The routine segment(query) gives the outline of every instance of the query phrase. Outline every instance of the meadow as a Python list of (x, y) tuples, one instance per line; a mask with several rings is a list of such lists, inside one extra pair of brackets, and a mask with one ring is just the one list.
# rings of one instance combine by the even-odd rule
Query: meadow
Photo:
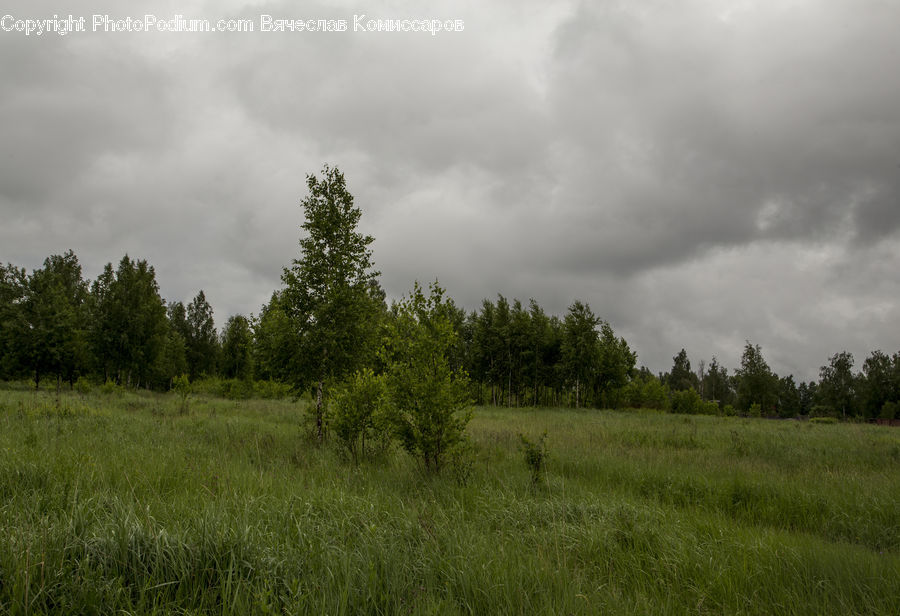
[[(177, 395), (117, 390), (55, 393), (10, 385), (0, 390), (0, 614), (900, 614), (900, 429), (859, 424), (670, 415), (647, 411), (476, 408), (468, 430), (473, 449), (437, 477), (424, 476), (406, 453), (393, 449), (355, 467), (332, 443), (320, 447), (309, 437), (305, 400), (232, 400), (192, 395), (185, 408)], [(547, 431), (547, 473), (534, 485), (522, 453), (519, 432), (535, 439)]]

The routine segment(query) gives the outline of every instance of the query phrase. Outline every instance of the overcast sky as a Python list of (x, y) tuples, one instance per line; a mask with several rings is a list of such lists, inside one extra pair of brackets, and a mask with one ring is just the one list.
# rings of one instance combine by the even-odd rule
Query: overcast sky
[[(660, 372), (684, 346), (695, 367), (715, 354), (728, 369), (738, 366), (745, 339), (760, 345), (773, 370), (809, 380), (833, 353), (847, 349), (860, 365), (871, 350), (900, 351), (900, 3), (892, 0), (683, 0), (435, 2), (321, 3), (238, 1), (124, 3), (110, 0), (59, 3), (14, 0), (4, 4), (5, 24), (71, 14), (85, 18), (87, 32), (36, 36), (0, 31), (0, 261), (36, 269), (48, 255), (74, 249), (89, 279), (126, 253), (154, 265), (163, 298), (188, 302), (202, 287), (214, 308), (218, 327), (233, 313), (258, 313), (298, 249), (306, 175), (328, 163), (340, 167), (363, 213), (361, 227), (375, 237), (374, 257), (388, 295), (398, 299), (414, 282), (438, 278), (460, 305), (475, 310), (484, 297), (534, 298), (549, 312), (562, 315), (575, 298), (585, 301), (637, 350), (640, 363)], [(250, 20), (255, 32), (92, 32), (92, 15)], [(462, 32), (353, 32), (354, 15), (372, 18), (464, 20)], [(259, 32), (262, 17), (347, 20), (347, 32)]]

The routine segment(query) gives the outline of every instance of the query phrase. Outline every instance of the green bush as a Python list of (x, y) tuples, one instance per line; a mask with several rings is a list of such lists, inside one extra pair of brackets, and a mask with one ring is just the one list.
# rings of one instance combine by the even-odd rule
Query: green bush
[(104, 384), (100, 386), (100, 392), (105, 395), (110, 395), (117, 394), (121, 395), (122, 389), (115, 382), (111, 380), (107, 380)]
[(217, 397), (222, 397), (222, 387), (220, 379), (213, 377), (204, 377), (202, 378), (197, 378), (190, 382), (192, 393), (201, 394)]
[(189, 378), (186, 374), (183, 374), (173, 379), (173, 385), (172, 389), (177, 393), (181, 400), (180, 407), (180, 412), (184, 414), (188, 412), (188, 398), (192, 391), (192, 387)]
[(707, 415), (718, 415), (720, 411), (718, 403), (714, 401), (702, 401), (700, 408), (700, 413)]
[(520, 440), (525, 462), (530, 472), (532, 485), (537, 485), (545, 474), (547, 456), (546, 441), (547, 434), (546, 430), (536, 442), (529, 439), (521, 433), (519, 435)]
[(448, 314), (451, 307), (443, 297), (443, 291), (436, 282), (429, 286), (430, 293), (427, 298), (417, 282), (410, 296), (395, 306), (396, 316), (389, 322), (380, 358), (387, 368), (386, 375), (391, 403), (391, 421), (395, 434), (406, 451), (418, 460), (425, 472), (439, 473), (447, 457), (457, 447), (465, 445), (465, 429), (471, 417), (471, 404), (468, 397), (469, 385), (467, 373), (452, 364), (449, 358), (458, 340), (458, 334)]
[(383, 378), (367, 368), (352, 375), (337, 389), (333, 396), (329, 421), (331, 429), (342, 446), (349, 454), (356, 465), (360, 459), (368, 456), (378, 449), (385, 450), (389, 442), (389, 426), (386, 411), (386, 386)]
[(225, 379), (220, 382), (219, 390), (222, 397), (233, 400), (245, 400), (254, 397), (254, 387), (252, 382), (248, 380), (234, 379)]
[(671, 409), (673, 413), (690, 414), (697, 414), (701, 412), (703, 402), (700, 397), (697, 391), (690, 387), (689, 389), (681, 391), (672, 392)]
[(821, 417), (828, 417), (837, 419), (837, 412), (832, 407), (823, 405), (814, 405), (810, 410), (809, 416), (812, 418)]
[(92, 390), (93, 386), (89, 379), (83, 376), (80, 376), (74, 385), (74, 390), (83, 395), (89, 394)]
[(884, 419), (900, 419), (900, 401), (886, 401), (882, 407), (879, 418)]
[(266, 399), (281, 399), (291, 397), (292, 393), (292, 389), (290, 385), (272, 380), (260, 380), (253, 383), (254, 392), (256, 397)]

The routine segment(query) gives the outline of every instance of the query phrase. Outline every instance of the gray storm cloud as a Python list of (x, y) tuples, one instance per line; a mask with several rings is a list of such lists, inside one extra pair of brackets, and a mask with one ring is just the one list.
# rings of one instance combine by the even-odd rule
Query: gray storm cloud
[[(716, 354), (727, 367), (736, 367), (745, 339), (761, 344), (775, 370), (809, 380), (832, 353), (847, 348), (861, 360), (872, 349), (898, 350), (900, 243), (900, 83), (891, 70), (900, 63), (900, 5), (888, 2), (646, 2), (441, 4), (429, 7), (429, 15), (465, 19), (465, 31), (434, 36), (405, 33), (90, 34), (38, 39), (0, 31), (0, 217), (0, 259), (33, 268), (47, 255), (74, 248), (90, 277), (126, 252), (155, 264), (164, 297), (187, 301), (203, 287), (221, 326), (229, 314), (256, 312), (279, 282), (280, 269), (296, 256), (305, 176), (328, 162), (342, 168), (364, 214), (362, 224), (376, 238), (375, 257), (389, 295), (397, 298), (418, 280), (440, 279), (459, 303), (473, 310), (485, 296), (532, 297), (559, 315), (574, 299), (583, 299), (627, 337), (651, 370), (669, 369), (672, 355), (685, 346), (695, 364)], [(299, 10), (288, 3), (150, 4), (139, 12), (218, 17), (294, 16)], [(372, 16), (422, 17), (425, 10), (411, 2), (365, 7)], [(305, 5), (300, 16), (351, 18), (357, 7)], [(59, 9), (50, 4), (14, 2), (10, 14), (42, 16)], [(64, 11), (125, 13), (118, 3), (98, 3)]]

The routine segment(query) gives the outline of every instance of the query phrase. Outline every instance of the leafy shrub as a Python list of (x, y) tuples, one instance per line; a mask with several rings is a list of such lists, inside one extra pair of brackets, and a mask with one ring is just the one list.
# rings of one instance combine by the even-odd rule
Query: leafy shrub
[(632, 408), (645, 408), (661, 410), (667, 410), (669, 405), (667, 389), (655, 376), (650, 375), (645, 377), (639, 377), (632, 380), (618, 391), (619, 404)]
[(188, 398), (192, 390), (192, 386), (190, 382), (189, 377), (185, 374), (174, 378), (172, 388), (180, 398), (180, 411), (183, 415), (188, 412)]
[(726, 404), (723, 408), (723, 415), (728, 416), (734, 416), (736, 413), (734, 406), (730, 404)]
[(900, 419), (900, 401), (887, 401), (882, 407), (879, 417), (882, 419)]
[(702, 405), (702, 401), (699, 394), (692, 388), (681, 391), (672, 392), (671, 409), (673, 413), (694, 414), (701, 412)]
[(646, 378), (641, 388), (641, 394), (644, 408), (653, 408), (659, 410), (667, 410), (668, 406), (668, 397), (666, 394), (666, 388), (657, 377), (653, 376)]
[(718, 403), (714, 401), (703, 401), (700, 406), (699, 413), (707, 415), (718, 415), (720, 411), (719, 408)]
[[(220, 379), (213, 377), (206, 377), (202, 378), (195, 378), (192, 383), (189, 381), (191, 388), (191, 393), (210, 396), (221, 397), (222, 393), (222, 387)], [(173, 383), (173, 390), (174, 388), (174, 381)], [(187, 375), (181, 375), (184, 377)]]
[(830, 407), (823, 404), (817, 404), (810, 409), (809, 410), (809, 417), (833, 417), (837, 420), (837, 411)]
[(389, 441), (389, 433), (386, 412), (386, 386), (383, 378), (374, 374), (371, 369), (366, 368), (349, 377), (333, 396), (330, 426), (339, 442), (350, 454), (355, 464), (362, 458), (370, 454), (374, 445), (384, 449)]
[(122, 391), (120, 387), (112, 380), (107, 380), (100, 388), (100, 392), (105, 395), (110, 395), (117, 394), (121, 395)]
[(439, 473), (448, 455), (466, 442), (465, 429), (471, 417), (470, 401), (468, 397), (469, 385), (467, 374), (451, 364), (449, 358), (459, 337), (449, 315), (449, 307), (437, 282), (430, 285), (430, 294), (428, 298), (416, 282), (412, 294), (396, 306), (396, 317), (389, 322), (385, 344), (380, 353), (380, 359), (387, 368), (386, 374), (391, 404), (391, 423), (403, 447), (423, 465), (425, 472)]
[(219, 389), (220, 395), (224, 398), (232, 400), (245, 400), (254, 397), (254, 387), (252, 381), (237, 379), (225, 379), (220, 382)]
[(545, 474), (547, 456), (546, 441), (547, 434), (546, 430), (536, 442), (529, 439), (521, 433), (519, 435), (520, 440), (525, 462), (531, 474), (532, 485), (537, 485)]
[(253, 383), (254, 393), (256, 397), (266, 399), (278, 399), (287, 398), (292, 395), (292, 389), (290, 385), (272, 380), (260, 380)]
[(74, 388), (79, 394), (86, 395), (90, 393), (92, 389), (92, 385), (90, 381), (84, 376), (80, 376), (74, 384)]

